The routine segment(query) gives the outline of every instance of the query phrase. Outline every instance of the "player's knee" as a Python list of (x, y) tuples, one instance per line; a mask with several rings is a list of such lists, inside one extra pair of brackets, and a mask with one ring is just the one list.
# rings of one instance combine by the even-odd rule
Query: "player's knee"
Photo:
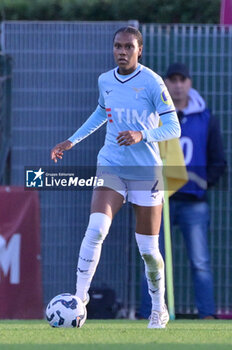
[(98, 242), (103, 242), (107, 235), (108, 234), (112, 219), (107, 215), (103, 213), (92, 213), (90, 216), (89, 222), (85, 235), (86, 238), (97, 243)]
[(164, 262), (161, 254), (159, 253), (161, 252), (155, 252), (151, 253), (145, 253), (141, 254), (142, 258), (144, 261), (148, 269), (154, 271), (158, 270), (163, 269), (164, 265)]

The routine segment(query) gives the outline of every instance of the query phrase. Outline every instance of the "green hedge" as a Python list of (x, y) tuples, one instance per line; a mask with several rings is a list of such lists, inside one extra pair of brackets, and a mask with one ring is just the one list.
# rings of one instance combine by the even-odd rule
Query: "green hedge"
[(121, 20), (136, 19), (143, 23), (219, 23), (220, 4), (220, 0), (142, 0), (0, 0), (0, 19), (13, 20), (84, 20), (88, 21), (109, 20)]

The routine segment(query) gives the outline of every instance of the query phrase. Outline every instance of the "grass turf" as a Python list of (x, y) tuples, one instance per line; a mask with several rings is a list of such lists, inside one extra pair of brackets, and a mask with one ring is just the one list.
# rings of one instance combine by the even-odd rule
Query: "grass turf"
[(2, 320), (0, 323), (0, 350), (32, 350), (36, 349), (41, 350), (72, 350), (76, 349), (89, 350), (142, 350), (140, 349), (149, 350), (165, 350), (169, 349), (174, 350), (199, 350), (203, 349), (218, 350), (223, 350), (232, 349), (232, 321), (212, 320), (205, 321), (195, 320), (180, 320), (169, 322), (167, 329), (147, 329), (147, 321), (113, 320), (87, 320), (86, 324), (80, 329), (73, 329), (51, 328), (46, 321), (30, 321)]

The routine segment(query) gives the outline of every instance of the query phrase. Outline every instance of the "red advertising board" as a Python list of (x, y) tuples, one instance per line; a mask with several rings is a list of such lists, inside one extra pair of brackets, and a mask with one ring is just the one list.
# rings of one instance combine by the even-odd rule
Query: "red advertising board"
[(220, 24), (228, 25), (232, 25), (232, 0), (221, 0), (221, 4), (220, 19)]
[(3, 185), (0, 189), (0, 319), (37, 319), (43, 317), (42, 296), (42, 291), (40, 255), (40, 232), (39, 199), (37, 191), (26, 191), (20, 187), (4, 187)]

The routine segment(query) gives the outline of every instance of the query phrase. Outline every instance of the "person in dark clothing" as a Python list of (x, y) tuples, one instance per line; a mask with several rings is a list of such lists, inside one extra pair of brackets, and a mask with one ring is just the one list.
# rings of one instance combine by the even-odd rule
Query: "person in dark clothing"
[[(207, 201), (207, 189), (215, 184), (225, 170), (226, 164), (219, 124), (217, 120), (206, 106), (205, 101), (196, 90), (192, 88), (192, 83), (188, 68), (185, 64), (179, 63), (175, 63), (170, 65), (167, 71), (165, 82), (174, 103), (177, 112), (181, 127), (181, 136), (180, 141), (183, 151), (189, 180), (183, 187), (170, 197), (170, 219), (171, 231), (173, 225), (178, 225), (183, 235), (187, 251), (188, 257), (190, 261), (194, 288), (195, 302), (199, 315), (200, 319), (209, 319), (215, 317), (215, 307), (213, 287), (213, 277), (210, 264), (210, 256), (207, 238), (210, 218), (209, 213), (209, 207)], [(150, 302), (148, 294), (144, 293), (144, 287), (142, 290), (142, 299), (140, 312), (142, 317), (147, 318), (148, 314), (146, 310)], [(160, 251), (164, 257), (164, 240), (163, 223), (160, 232)]]

